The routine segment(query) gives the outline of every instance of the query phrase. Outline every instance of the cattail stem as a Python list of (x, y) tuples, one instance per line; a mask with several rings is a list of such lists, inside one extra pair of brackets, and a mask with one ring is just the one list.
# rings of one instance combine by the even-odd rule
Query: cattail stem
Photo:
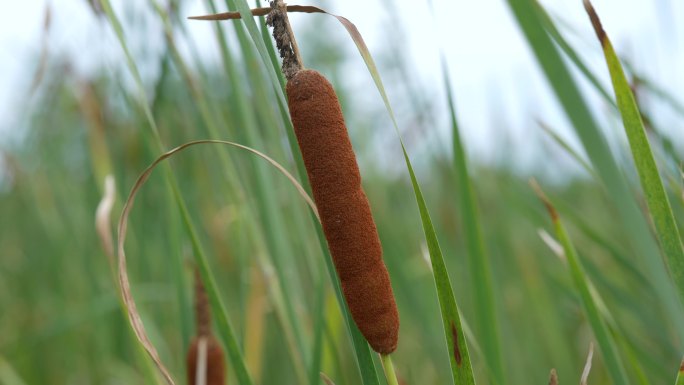
[(393, 364), (390, 354), (384, 355), (385, 354), (380, 354), (381, 361), (388, 385), (397, 385), (399, 384)]
[(211, 333), (211, 312), (207, 294), (198, 269), (195, 269), (195, 308), (196, 326), (197, 336), (202, 337), (208, 337)]

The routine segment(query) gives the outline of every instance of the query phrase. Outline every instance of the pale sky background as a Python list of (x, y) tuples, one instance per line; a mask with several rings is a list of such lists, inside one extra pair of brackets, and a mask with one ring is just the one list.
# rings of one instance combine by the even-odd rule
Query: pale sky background
[[(396, 8), (407, 39), (409, 67), (415, 70), (415, 79), (428, 97), (437, 100), (437, 122), (446, 130), (447, 114), (439, 64), (439, 50), (443, 49), (448, 62), (460, 121), (468, 149), (484, 162), (497, 159), (496, 149), (491, 143), (502, 136), (498, 129), (509, 130), (513, 148), (521, 149), (518, 155), (521, 163), (540, 161), (527, 150), (530, 136), (541, 136), (532, 118), (536, 117), (552, 123), (557, 130), (573, 144), (578, 143), (513, 18), (505, 0), (433, 0), (434, 14), (429, 11), (428, 2), (395, 0), (393, 4)], [(52, 6), (52, 28), (48, 39), (50, 56), (65, 55), (72, 57), (73, 70), (86, 77), (102, 66), (113, 71), (123, 64), (123, 54), (108, 24), (97, 20), (84, 0), (24, 0), (7, 2), (0, 16), (0, 147), (21, 130), (22, 114), (26, 114), (26, 96), (35, 72), (42, 42), (42, 25), (46, 3)], [(676, 96), (681, 102), (684, 98), (684, 0), (595, 0), (594, 4), (618, 52), (631, 60), (640, 72)], [(580, 0), (543, 0), (543, 4), (552, 15), (559, 17), (569, 26), (562, 30), (606, 86), (610, 83), (602, 55)], [(345, 16), (356, 24), (376, 58), (391, 37), (382, 28), (388, 25), (387, 2), (375, 0), (329, 0), (324, 7), (331, 12)], [(350, 86), (371, 103), (383, 107), (359, 56), (350, 55), (344, 68), (349, 72)], [(163, 49), (158, 25), (148, 23), (146, 39), (132, 39), (135, 58), (152, 57)], [(188, 26), (206, 60), (218, 60), (210, 23), (188, 22)], [(111, 0), (120, 16), (124, 21), (149, 8), (148, 1)], [(658, 119), (670, 133), (681, 133), (683, 120), (667, 108), (657, 108)], [(595, 102), (598, 121), (605, 122), (611, 115), (591, 89), (584, 84), (591, 101)], [(204, 0), (185, 0), (184, 15), (205, 14)], [(306, 24), (306, 17), (326, 18), (324, 15), (292, 15), (294, 31)], [(338, 36), (345, 37), (343, 28), (332, 18), (323, 25)], [(387, 84), (391, 101), (404, 90), (394, 84)], [(335, 39), (347, 44), (344, 51), (355, 54), (353, 43), (347, 39)], [(143, 69), (143, 76), (155, 77), (156, 68)], [(322, 5), (319, 0), (310, 0), (291, 4)], [(681, 147), (681, 136), (673, 135)]]

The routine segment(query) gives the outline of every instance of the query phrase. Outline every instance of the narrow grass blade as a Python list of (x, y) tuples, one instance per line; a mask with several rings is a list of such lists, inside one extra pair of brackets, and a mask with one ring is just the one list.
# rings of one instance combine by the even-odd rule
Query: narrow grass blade
[[(617, 346), (620, 347), (626, 356), (626, 360), (632, 370), (634, 381), (640, 384), (650, 384), (646, 378), (641, 364), (634, 355), (633, 349), (625, 337), (625, 333), (621, 332), (619, 327), (603, 301), (593, 283), (587, 278), (591, 294), (607, 324), (609, 331), (614, 338)], [(549, 247), (563, 262), (567, 262), (564, 249), (556, 240), (543, 230), (539, 230), (542, 237)], [(586, 377), (590, 369), (591, 358), (593, 357), (593, 342), (590, 346), (590, 352), (587, 359), (583, 373), (581, 384), (586, 384)]]
[[(433, 269), (433, 273), (439, 300), (447, 346), (449, 353), (453, 379), (455, 384), (475, 384), (470, 358), (458, 311), (458, 309), (453, 290), (439, 244), (424, 198), (403, 142), (400, 137), (402, 150), (407, 168), (409, 172), (419, 210)], [(398, 126), (385, 92), (379, 74), (365, 45), (357, 45), (372, 75), (390, 113), (398, 136), (399, 135)]]
[(618, 385), (626, 385), (630, 383), (615, 343), (599, 307), (592, 294), (591, 287), (575, 249), (557, 211), (538, 185), (533, 181), (532, 186), (546, 207), (552, 220), (557, 237), (563, 248), (573, 282), (580, 296), (585, 313), (600, 348), (609, 373), (614, 383)]
[(593, 342), (590, 343), (589, 352), (587, 358), (581, 377), (580, 381), (580, 385), (587, 385), (588, 383), (588, 377), (590, 373), (592, 365), (593, 355), (594, 351), (594, 347)]
[(617, 343), (621, 349), (621, 351), (625, 353), (627, 366), (631, 369), (632, 377), (635, 383), (641, 385), (650, 385), (650, 382), (644, 370), (645, 363), (641, 362), (635, 353), (634, 348), (623, 334), (618, 334), (616, 325), (610, 325), (612, 331)]
[(326, 290), (323, 279), (320, 279), (317, 285), (317, 291), (314, 321), (314, 339), (312, 351), (312, 357), (313, 361), (309, 370), (309, 381), (310, 385), (318, 385), (320, 382), (320, 374), (323, 351), (323, 341), (325, 325), (325, 321), (324, 317), (325, 313), (325, 304)]
[(559, 135), (550, 127), (542, 121), (538, 121), (537, 123), (548, 136), (562, 148), (586, 171), (591, 175), (598, 179), (598, 176), (594, 170), (588, 162), (576, 151)]
[(621, 175), (607, 144), (591, 114), (588, 107), (563, 60), (547, 34), (540, 19), (536, 2), (532, 0), (507, 0), (509, 5), (532, 49), (537, 58), (540, 65), (566, 113), (573, 125), (590, 159), (609, 190), (628, 191), (626, 183), (622, 180)]
[(560, 48), (599, 93), (607, 103), (615, 107), (617, 107), (607, 90), (603, 86), (598, 79), (583, 62), (577, 53), (565, 39), (558, 29), (548, 13), (546, 11), (539, 3), (536, 3), (536, 8), (539, 14), (541, 22), (542, 22), (546, 30)]
[(607, 35), (603, 29), (600, 21), (590, 2), (585, 0), (584, 4), (598, 38), (602, 46), (615, 93), (616, 98), (639, 177), (649, 210), (654, 223), (657, 236), (664, 253), (671, 276), (679, 290), (680, 300), (684, 301), (684, 250), (675, 219), (666, 193), (644, 128), (641, 116), (619, 60)]
[(122, 26), (118, 18), (115, 14), (110, 4), (109, 0), (103, 0), (101, 3), (104, 10), (117, 37), (124, 52), (129, 70), (133, 76), (138, 92), (141, 106), (155, 138), (160, 149), (163, 148), (160, 135), (150, 107), (147, 102), (147, 96), (139, 70), (133, 59), (125, 39)]
[(441, 56), (441, 65), (444, 85), (445, 84), (452, 128), (454, 169), (456, 173), (460, 190), (460, 194), (462, 227), (465, 235), (470, 263), (477, 316), (482, 344), (485, 350), (485, 358), (493, 376), (493, 383), (504, 384), (504, 373), (501, 359), (500, 336), (500, 328), (497, 321), (496, 301), (494, 296), (490, 261), (485, 251), (478, 209), (478, 204), (474, 189), (469, 172), (466, 153), (462, 141), (457, 119), (449, 75), (444, 57)]
[(268, 71), (267, 71), (271, 81), (279, 103), (285, 106), (287, 105), (284, 91), (281, 86), (280, 80), (278, 75), (276, 69), (269, 65), (271, 63), (268, 51), (264, 42), (261, 37), (261, 34), (256, 23), (252, 17), (251, 9), (245, 0), (227, 0), (228, 3), (232, 8), (237, 9), (242, 17), (241, 19), (254, 43), (260, 56)]

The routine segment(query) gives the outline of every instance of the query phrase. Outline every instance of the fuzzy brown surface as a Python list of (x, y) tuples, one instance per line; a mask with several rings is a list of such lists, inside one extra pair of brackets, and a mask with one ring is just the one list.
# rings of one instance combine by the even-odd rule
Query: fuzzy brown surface
[(287, 84), (287, 93), (290, 113), (298, 141), (330, 251), (341, 282), (342, 289), (353, 318), (362, 333), (373, 349), (381, 354), (389, 354), (397, 347), (399, 323), (398, 314), (387, 270), (382, 258), (382, 249), (367, 198), (362, 188), (359, 170), (346, 127), (338, 99), (331, 84), (318, 72), (311, 70), (301, 70)]
[[(224, 359), (224, 354), (220, 344), (213, 336), (207, 336), (207, 345), (208, 349), (207, 356), (207, 366), (206, 385), (226, 385), (226, 379)], [(194, 337), (189, 348), (187, 358), (187, 368), (188, 384), (195, 385), (196, 381), (197, 362), (199, 343), (199, 337)]]

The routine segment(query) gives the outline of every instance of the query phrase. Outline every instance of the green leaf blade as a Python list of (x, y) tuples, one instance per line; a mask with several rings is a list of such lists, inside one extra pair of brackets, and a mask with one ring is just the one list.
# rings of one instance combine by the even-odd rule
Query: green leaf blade
[(456, 385), (474, 385), (475, 381), (465, 336), (462, 326), (457, 304), (441, 250), (423, 195), (398, 128), (398, 124), (376, 65), (369, 50), (356, 26), (346, 18), (330, 14), (338, 20), (345, 28), (354, 42), (367, 68), (384, 103), (397, 135), (401, 146), (406, 166), (409, 173), (419, 211), (433, 270), (433, 276), (437, 291), (447, 348), (449, 352), (453, 380)]
[(442, 57), (442, 69), (444, 82), (447, 93), (447, 100), (452, 128), (454, 168), (460, 189), (459, 193), (463, 230), (465, 234), (467, 250), (473, 277), (473, 289), (480, 333), (482, 337), (487, 366), (491, 369), (493, 383), (505, 384), (503, 365), (501, 358), (499, 323), (497, 319), (496, 303), (493, 290), (493, 282), (490, 262), (485, 250), (481, 224), (479, 218), (478, 204), (473, 184), (470, 176), (465, 148), (463, 144), (456, 114), (451, 85), (444, 57)]
[(598, 303), (599, 299), (592, 291), (593, 287), (586, 274), (575, 248), (565, 227), (559, 215), (554, 206), (542, 191), (540, 187), (533, 180), (532, 185), (540, 199), (544, 203), (551, 218), (557, 238), (563, 249), (563, 255), (567, 261), (570, 275), (576, 289), (580, 296), (583, 308), (602, 354), (610, 376), (614, 383), (618, 385), (626, 385), (630, 383), (624, 366), (618, 352), (617, 345), (610, 331), (606, 320), (601, 312), (602, 306)]
[(620, 62), (609, 38), (603, 29), (597, 15), (589, 2), (585, 0), (585, 7), (591, 19), (602, 47), (610, 75), (616, 99), (637, 171), (659, 242), (666, 259), (670, 274), (678, 289), (680, 300), (684, 302), (684, 249), (668, 197), (665, 191), (647, 135), (635, 99)]

